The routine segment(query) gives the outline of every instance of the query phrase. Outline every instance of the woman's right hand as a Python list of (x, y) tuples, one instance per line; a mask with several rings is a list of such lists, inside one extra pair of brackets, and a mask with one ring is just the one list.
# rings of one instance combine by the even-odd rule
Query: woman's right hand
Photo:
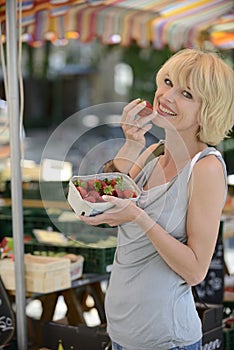
[(133, 166), (136, 162), (144, 147), (146, 143), (145, 135), (152, 127), (150, 121), (154, 119), (156, 115), (156, 113), (152, 111), (152, 113), (146, 116), (142, 117), (137, 114), (147, 105), (144, 101), (140, 103), (140, 99), (135, 99), (124, 107), (121, 121), (121, 125), (125, 138), (125, 142), (116, 155), (114, 159), (114, 164), (117, 169), (125, 174), (129, 174)]
[(130, 141), (134, 141), (138, 143), (143, 147), (145, 146), (146, 142), (145, 135), (152, 127), (151, 121), (155, 118), (155, 112), (152, 111), (152, 113), (146, 116), (142, 117), (139, 116), (138, 113), (145, 108), (147, 102), (143, 101), (141, 103), (139, 98), (132, 101), (124, 107), (121, 122), (121, 126), (125, 136), (126, 142)]

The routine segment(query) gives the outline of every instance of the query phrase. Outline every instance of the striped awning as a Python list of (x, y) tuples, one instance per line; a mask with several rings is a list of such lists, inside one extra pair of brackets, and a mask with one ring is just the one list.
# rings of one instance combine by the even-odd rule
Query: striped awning
[[(233, 0), (187, 0), (183, 1), (165, 0), (85, 0), (22, 0), (22, 22), (23, 33), (29, 33), (31, 43), (41, 43), (46, 39), (56, 40), (72, 37), (76, 32), (76, 36), (82, 42), (88, 43), (95, 39), (99, 39), (104, 44), (118, 43), (124, 46), (129, 46), (134, 42), (141, 47), (152, 47), (159, 50), (168, 45), (172, 51), (176, 51), (183, 47), (201, 47), (205, 41), (209, 41), (216, 47), (220, 49), (234, 49), (234, 17)], [(0, 0), (0, 19), (3, 24), (5, 20), (5, 1)]]

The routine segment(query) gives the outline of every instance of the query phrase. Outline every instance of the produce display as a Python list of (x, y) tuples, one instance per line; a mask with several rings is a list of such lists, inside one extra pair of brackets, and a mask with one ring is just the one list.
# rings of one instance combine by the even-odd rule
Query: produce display
[(153, 109), (153, 107), (151, 103), (147, 100), (140, 100), (140, 102), (139, 103), (144, 101), (146, 102), (146, 106), (138, 113), (139, 116), (144, 117), (152, 113)]
[(104, 195), (109, 195), (124, 199), (136, 198), (137, 196), (136, 192), (127, 186), (122, 176), (116, 177), (110, 179), (106, 178), (102, 179), (93, 178), (88, 180), (80, 179), (76, 179), (73, 183), (76, 188), (79, 192), (82, 198), (87, 201), (93, 203), (98, 203), (105, 202), (102, 197)]

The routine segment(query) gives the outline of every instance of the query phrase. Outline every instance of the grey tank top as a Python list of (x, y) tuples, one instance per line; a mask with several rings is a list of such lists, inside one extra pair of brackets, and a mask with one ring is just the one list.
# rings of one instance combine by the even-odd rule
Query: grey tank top
[[(173, 347), (192, 344), (202, 338), (201, 322), (196, 310), (191, 288), (187, 283), (166, 264), (148, 238), (135, 223), (128, 223), (118, 226), (118, 242), (109, 284), (106, 294), (105, 305), (107, 320), (107, 330), (112, 340), (121, 345), (128, 350), (167, 350)], [(135, 180), (137, 184), (142, 190), (138, 203), (150, 216), (170, 234), (180, 241), (186, 243), (187, 239), (186, 230), (186, 217), (188, 202), (188, 183), (194, 164), (200, 159), (210, 154), (215, 154), (223, 165), (224, 173), (226, 178), (226, 168), (221, 155), (215, 148), (209, 147), (197, 155), (167, 184), (153, 188), (144, 192), (143, 187), (150, 175), (158, 159), (156, 158), (149, 162)]]

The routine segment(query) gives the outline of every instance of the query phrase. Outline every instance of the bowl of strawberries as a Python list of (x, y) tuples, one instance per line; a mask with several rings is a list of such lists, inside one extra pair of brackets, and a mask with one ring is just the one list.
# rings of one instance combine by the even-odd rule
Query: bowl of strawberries
[(133, 180), (127, 175), (115, 172), (116, 173), (104, 173), (82, 176), (74, 176), (69, 180), (68, 200), (69, 204), (77, 215), (93, 216), (101, 213), (114, 206), (109, 202), (105, 202), (102, 196), (104, 195), (108, 195), (123, 199), (129, 199), (135, 201), (139, 198), (140, 190)]

